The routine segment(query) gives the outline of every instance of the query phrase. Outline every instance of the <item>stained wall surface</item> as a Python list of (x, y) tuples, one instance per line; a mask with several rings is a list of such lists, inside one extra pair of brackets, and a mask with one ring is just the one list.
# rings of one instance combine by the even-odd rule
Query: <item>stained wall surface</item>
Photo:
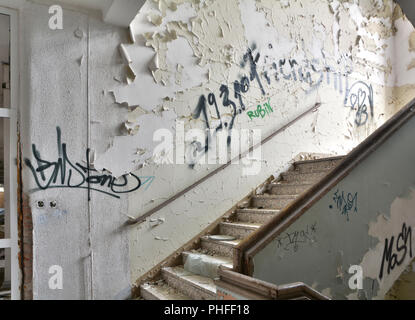
[(415, 261), (413, 261), (412, 264), (408, 265), (401, 275), (396, 281), (393, 286), (388, 292), (385, 297), (385, 299), (390, 300), (413, 300), (415, 292), (414, 281), (415, 283)]
[[(277, 284), (300, 281), (335, 299), (384, 299), (386, 294), (412, 261), (415, 255), (413, 246), (415, 238), (413, 231), (415, 226), (414, 206), (415, 202), (415, 175), (412, 169), (415, 158), (415, 149), (412, 142), (415, 128), (415, 116), (380, 147), (361, 163), (299, 219), (254, 257), (254, 277)], [(356, 272), (362, 271), (362, 288), (354, 288)]]
[[(21, 117), (20, 122), (24, 167), (24, 192), (29, 195), (34, 223), (34, 297), (41, 299), (125, 298), (138, 278), (200, 232), (238, 201), (268, 178), (287, 169), (291, 160), (299, 154), (317, 153), (329, 155), (346, 154), (391, 116), (414, 96), (415, 56), (412, 25), (391, 1), (294, 1), (254, 0), (234, 1), (148, 0), (131, 25), (130, 31), (104, 24), (95, 16), (63, 8), (63, 30), (50, 30), (48, 6), (24, 1), (19, 8)], [(306, 116), (239, 163), (233, 165), (161, 210), (141, 225), (126, 227), (129, 217), (139, 217), (220, 166), (232, 148), (234, 155), (263, 139), (316, 104), (320, 106), (317, 111)], [(55, 265), (63, 266), (64, 290), (58, 291), (49, 289), (49, 268)], [(211, 154), (208, 162), (205, 150), (212, 150), (216, 137), (225, 147), (225, 153)], [(206, 133), (210, 133), (209, 148), (206, 148)]]

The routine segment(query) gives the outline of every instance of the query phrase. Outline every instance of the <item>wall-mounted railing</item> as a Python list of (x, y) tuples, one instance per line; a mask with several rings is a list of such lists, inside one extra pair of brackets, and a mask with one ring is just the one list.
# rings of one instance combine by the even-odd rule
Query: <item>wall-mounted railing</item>
[(237, 300), (242, 298), (252, 300), (330, 300), (329, 298), (303, 283), (300, 282), (283, 285), (276, 285), (260, 280), (238, 273), (225, 269), (220, 268), (218, 272), (219, 279), (215, 281), (218, 292), (218, 298), (226, 300)]
[(306, 192), (301, 195), (294, 203), (287, 207), (258, 230), (240, 243), (234, 250), (233, 260), (234, 271), (249, 275), (253, 275), (253, 265), (252, 261), (254, 256), (290, 226), (312, 207), (315, 203), (328, 193), (332, 188), (342, 180), (359, 164), (383, 144), (399, 129), (415, 115), (415, 98), (403, 108), (394, 116), (372, 134), (354, 149), (350, 154), (345, 157), (343, 161), (316, 184)]
[(132, 225), (143, 223), (148, 218), (165, 207), (184, 195), (204, 182), (221, 172), (237, 160), (243, 158), (257, 148), (265, 144), (284, 131), (309, 114), (318, 110), (321, 105), (320, 103), (316, 103), (314, 106), (308, 109), (304, 112), (291, 121), (272, 133), (264, 139), (259, 143), (251, 147), (246, 151), (241, 153), (237, 156), (229, 161), (225, 164), (217, 168), (210, 173), (175, 195), (139, 217), (135, 219), (130, 218), (127, 222), (127, 224)]

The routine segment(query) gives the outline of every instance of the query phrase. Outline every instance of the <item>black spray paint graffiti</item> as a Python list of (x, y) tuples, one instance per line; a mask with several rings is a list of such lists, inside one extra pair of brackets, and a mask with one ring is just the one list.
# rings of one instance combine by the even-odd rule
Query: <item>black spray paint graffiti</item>
[(299, 230), (287, 233), (277, 238), (277, 248), (281, 248), (287, 251), (297, 252), (300, 244), (313, 243), (317, 240), (315, 238), (317, 221), (310, 226), (308, 224), (304, 230)]
[(369, 111), (371, 116), (373, 119), (374, 113), (373, 88), (372, 86), (365, 83), (366, 82), (359, 81), (355, 83), (347, 90), (344, 105), (356, 111), (355, 122), (357, 126), (365, 125), (369, 118)]
[(345, 92), (349, 86), (349, 75), (352, 69), (348, 67), (344, 72), (339, 72), (335, 70), (335, 68), (320, 63), (319, 59), (312, 59), (311, 61), (307, 59), (300, 63), (296, 60), (283, 58), (276, 61), (270, 60), (269, 56), (265, 56), (264, 61), (265, 66), (262, 75), (270, 86), (273, 78), (277, 82), (284, 81), (299, 82), (308, 84), (310, 88), (306, 89), (306, 94), (309, 94), (321, 87), (324, 83), (331, 86), (341, 94)]
[[(120, 199), (119, 194), (131, 193), (139, 189), (145, 185), (148, 187), (152, 184), (154, 177), (139, 177), (131, 173), (124, 175), (118, 179), (109, 174), (100, 174), (90, 165), (90, 149), (86, 150), (86, 166), (79, 163), (73, 163), (68, 156), (66, 143), (61, 143), (61, 130), (57, 126), (57, 138), (58, 158), (54, 161), (49, 161), (42, 158), (35, 144), (32, 145), (32, 149), (33, 155), (36, 161), (36, 168), (29, 159), (25, 159), (25, 163), (30, 169), (33, 175), (39, 190), (46, 190), (52, 188), (65, 188), (86, 189), (88, 192), (88, 198), (89, 202), (91, 191), (95, 191)], [(126, 189), (130, 183), (131, 187)]]
[[(349, 88), (349, 75), (351, 72), (350, 68), (344, 72), (337, 72), (331, 67), (326, 65), (318, 66), (320, 63), (316, 58), (311, 61), (307, 60), (301, 65), (294, 59), (281, 59), (278, 61), (270, 61), (268, 56), (263, 57), (266, 66), (261, 74), (258, 69), (258, 65), (261, 55), (257, 50), (257, 46), (253, 44), (244, 55), (240, 65), (241, 69), (247, 68), (248, 76), (244, 75), (233, 82), (233, 99), (230, 87), (223, 83), (219, 88), (222, 107), (231, 111), (225, 113), (230, 115), (230, 119), (224, 120), (219, 108), (218, 99), (214, 93), (209, 93), (207, 97), (203, 95), (200, 97), (193, 115), (193, 119), (199, 119), (203, 114), (203, 119), (206, 123), (207, 131), (208, 132), (204, 146), (199, 142), (194, 143), (195, 149), (193, 153), (196, 159), (209, 151), (209, 143), (217, 132), (223, 130), (228, 130), (228, 136), (227, 141), (229, 146), (231, 143), (231, 133), (237, 116), (243, 113), (246, 109), (246, 105), (243, 97), (251, 88), (257, 85), (264, 97), (266, 93), (263, 83), (263, 79), (271, 86), (273, 77), (278, 82), (283, 80), (288, 81), (298, 81), (309, 84), (310, 88), (305, 92), (308, 94), (317, 89), (325, 82), (333, 87), (342, 94), (345, 93), (345, 106), (349, 103), (352, 109), (357, 111), (355, 121), (358, 126), (363, 125), (367, 122), (369, 116), (367, 106), (369, 104), (370, 114), (373, 118), (373, 91), (372, 87), (359, 80)], [(214, 108), (213, 113), (220, 123), (214, 128), (212, 126), (208, 115), (210, 107)], [(209, 132), (213, 129), (213, 135)]]
[[(199, 99), (196, 109), (193, 115), (193, 119), (198, 119), (202, 114), (209, 133), (206, 138), (205, 145), (204, 147), (199, 145), (199, 143), (194, 144), (197, 148), (194, 153), (200, 156), (208, 152), (210, 140), (214, 138), (210, 133), (210, 129), (214, 129), (214, 134), (222, 130), (228, 130), (228, 135), (227, 142), (229, 146), (231, 143), (232, 129), (233, 129), (236, 117), (244, 112), (246, 109), (245, 101), (243, 99), (243, 95), (249, 91), (252, 84), (255, 80), (261, 91), (262, 95), (266, 95), (260, 76), (257, 69), (257, 64), (260, 57), (259, 53), (254, 55), (253, 51), (257, 47), (253, 45), (253, 49), (249, 48), (245, 55), (240, 67), (245, 68), (249, 63), (249, 77), (243, 75), (239, 80), (235, 80), (233, 84), (234, 98), (231, 97), (231, 90), (227, 85), (223, 84), (220, 87), (220, 97), (222, 101), (221, 105), (225, 108), (230, 108), (231, 117), (227, 121), (223, 120), (223, 116), (220, 112), (216, 96), (214, 93), (210, 93), (207, 98), (203, 94)], [(208, 115), (208, 103), (210, 107), (214, 107), (216, 115), (219, 120), (219, 124), (216, 128), (212, 128)], [(194, 163), (190, 166), (193, 167)], [(234, 99), (238, 102), (232, 100)]]
[[(205, 144), (204, 148), (201, 144), (196, 142), (193, 144), (197, 146), (197, 148), (194, 153), (196, 157), (208, 152), (211, 139), (213, 139), (215, 135), (210, 135), (210, 130), (214, 129), (214, 133), (224, 130), (228, 130), (227, 144), (230, 145), (231, 141), (232, 130), (234, 126), (235, 118), (244, 111), (247, 110), (241, 94), (249, 91), (249, 81), (247, 77), (243, 77), (240, 82), (236, 80), (234, 84), (235, 97), (239, 102), (239, 106), (230, 98), (231, 92), (228, 86), (224, 85), (220, 86), (220, 97), (222, 100), (223, 107), (231, 109), (230, 118), (224, 119), (224, 116), (220, 113), (217, 99), (215, 93), (210, 93), (207, 98), (204, 94), (199, 98), (199, 102), (193, 115), (193, 119), (199, 119), (202, 115), (209, 133), (206, 138)], [(208, 115), (208, 105), (215, 108), (216, 115), (219, 120), (219, 125), (215, 128), (212, 128)], [(190, 165), (194, 167), (194, 164)]]
[(348, 222), (349, 220), (349, 213), (352, 212), (358, 213), (357, 203), (358, 199), (358, 195), (357, 191), (354, 195), (351, 193), (345, 193), (343, 190), (340, 194), (340, 191), (338, 190), (334, 193), (333, 197), (333, 201), (334, 205), (330, 205), (329, 208), (331, 209), (335, 208), (342, 214), (340, 215), (345, 215), (347, 219)]
[[(379, 279), (383, 278), (385, 267), (387, 263), (387, 266), (386, 270), (388, 275), (396, 266), (400, 266), (404, 261), (409, 252), (409, 257), (412, 258), (412, 231), (411, 226), (407, 227), (405, 223), (403, 223), (402, 230), (396, 239), (396, 245), (395, 242), (395, 238), (393, 235), (389, 240), (385, 238), (385, 243), (379, 275)], [(402, 255), (398, 261), (398, 254)]]

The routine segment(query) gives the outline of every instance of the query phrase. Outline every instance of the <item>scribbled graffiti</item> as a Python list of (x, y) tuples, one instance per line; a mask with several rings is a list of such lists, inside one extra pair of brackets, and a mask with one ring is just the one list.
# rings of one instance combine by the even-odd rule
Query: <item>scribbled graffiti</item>
[[(223, 130), (227, 130), (227, 144), (230, 145), (232, 141), (232, 129), (233, 129), (236, 117), (246, 110), (246, 107), (241, 94), (249, 91), (249, 81), (247, 77), (242, 77), (241, 82), (235, 81), (234, 85), (235, 97), (238, 101), (239, 105), (230, 98), (231, 92), (228, 86), (224, 85), (220, 86), (220, 97), (222, 100), (222, 107), (232, 110), (223, 115), (219, 109), (218, 101), (214, 93), (210, 93), (207, 98), (203, 94), (199, 99), (197, 106), (193, 115), (193, 119), (198, 119), (202, 117), (206, 124), (208, 134), (206, 135), (205, 144), (203, 145), (199, 142), (195, 142), (193, 153), (193, 157), (196, 158), (208, 152), (210, 146), (210, 142), (214, 139), (216, 133)], [(212, 124), (208, 115), (209, 111), (208, 107), (213, 107), (218, 123), (216, 127)], [(190, 164), (192, 168), (195, 164)]]
[(312, 223), (314, 224), (307, 225), (305, 229), (288, 232), (284, 233), (284, 234), (277, 238), (277, 249), (281, 248), (286, 251), (290, 251), (297, 252), (301, 244), (312, 243), (316, 241), (315, 235), (317, 231), (317, 222)]
[(400, 266), (405, 260), (409, 252), (409, 257), (412, 258), (412, 230), (410, 226), (407, 227), (406, 223), (403, 223), (402, 230), (398, 235), (395, 243), (395, 238), (393, 235), (390, 239), (386, 238), (382, 258), (379, 275), (379, 279), (383, 279), (385, 268), (388, 275), (396, 266)]
[(362, 81), (357, 81), (347, 90), (344, 104), (352, 110), (356, 111), (355, 122), (357, 126), (361, 126), (366, 124), (369, 119), (369, 115), (373, 118), (374, 114), (373, 87), (369, 85)]
[[(200, 97), (193, 115), (194, 120), (202, 117), (206, 124), (208, 133), (203, 147), (199, 142), (193, 151), (194, 155), (201, 155), (208, 152), (209, 148), (209, 143), (214, 138), (216, 133), (223, 130), (227, 130), (228, 134), (227, 140), (228, 146), (231, 144), (232, 136), (232, 130), (234, 126), (236, 117), (246, 111), (246, 103), (243, 98), (244, 94), (248, 93), (251, 87), (252, 82), (256, 82), (261, 91), (262, 95), (266, 94), (257, 68), (257, 64), (260, 57), (260, 53), (254, 54), (253, 50), (257, 47), (253, 46), (253, 48), (249, 48), (244, 55), (240, 66), (245, 69), (249, 64), (249, 76), (244, 75), (233, 82), (233, 99), (231, 90), (226, 84), (222, 84), (219, 89), (219, 96), (221, 99), (221, 104), (226, 111), (225, 115), (220, 112), (218, 100), (215, 93), (209, 93), (207, 97), (203, 95)], [(218, 119), (216, 127), (212, 124), (209, 116), (210, 112), (209, 108), (213, 108), (212, 114)], [(213, 134), (210, 133), (213, 128)]]
[(262, 105), (258, 105), (254, 111), (249, 111), (248, 110), (247, 115), (249, 118), (251, 120), (255, 118), (263, 118), (270, 114), (274, 112), (273, 108), (271, 106), (270, 100), (267, 101), (269, 102), (267, 102)]
[[(227, 143), (231, 144), (232, 131), (237, 117), (246, 111), (246, 113), (250, 119), (262, 117), (264, 111), (247, 111), (245, 97), (251, 88), (258, 88), (263, 96), (267, 95), (264, 83), (272, 86), (273, 82), (287, 81), (300, 82), (308, 85), (305, 89), (307, 95), (325, 84), (331, 86), (341, 94), (345, 94), (344, 104), (349, 106), (356, 111), (355, 123), (359, 126), (364, 125), (368, 121), (369, 115), (373, 116), (373, 91), (372, 87), (359, 80), (349, 88), (349, 76), (352, 71), (350, 66), (346, 66), (343, 71), (338, 71), (334, 68), (323, 63), (317, 59), (305, 60), (301, 63), (294, 59), (285, 58), (273, 60), (268, 56), (263, 57), (254, 43), (246, 52), (241, 60), (240, 67), (245, 73), (233, 82), (233, 90), (226, 84), (219, 85), (218, 94), (212, 93), (200, 96), (193, 114), (193, 119), (202, 119), (206, 124), (207, 134), (203, 145), (199, 142), (192, 152), (199, 157), (209, 151), (209, 143), (215, 136), (217, 132), (224, 130), (228, 132)], [(260, 71), (258, 66), (260, 62), (264, 62)], [(225, 112), (221, 112), (222, 107), (225, 108)]]
[(340, 213), (342, 215), (346, 216), (348, 222), (350, 218), (348, 214), (352, 212), (357, 213), (358, 211), (357, 203), (358, 199), (358, 193), (356, 192), (355, 194), (351, 193), (345, 193), (347, 192), (337, 190), (334, 194), (332, 199), (334, 203), (329, 206), (330, 209), (337, 209)]
[(58, 155), (56, 160), (50, 161), (43, 158), (40, 153), (35, 144), (32, 145), (32, 151), (35, 162), (34, 165), (30, 159), (25, 159), (25, 163), (32, 173), (38, 188), (37, 190), (45, 190), (53, 188), (87, 189), (88, 193), (88, 200), (91, 200), (91, 191), (99, 192), (115, 198), (120, 198), (120, 194), (132, 193), (146, 185), (147, 189), (152, 183), (155, 177), (138, 177), (132, 173), (124, 175), (119, 178), (114, 177), (108, 173), (99, 173), (90, 162), (90, 149), (86, 150), (84, 164), (72, 162), (69, 157), (66, 143), (62, 143), (61, 138), (61, 129), (57, 126), (57, 143)]
[[(276, 82), (284, 81), (299, 82), (308, 84), (308, 88), (305, 88), (307, 94), (309, 94), (325, 84), (332, 86), (338, 93), (344, 93), (347, 89), (349, 85), (349, 76), (352, 70), (351, 66), (346, 65), (342, 71), (338, 71), (333, 67), (321, 62), (319, 59), (305, 59), (300, 62), (295, 59), (289, 58), (285, 58), (275, 59), (267, 55), (263, 56), (263, 70), (260, 74), (270, 86), (274, 80)], [(257, 65), (261, 56), (257, 49), (257, 47), (254, 43), (248, 51), (251, 57), (256, 57), (250, 60), (251, 72), (251, 79), (258, 79), (258, 84), (260, 81), (256, 65)], [(245, 68), (246, 62), (242, 62), (240, 65), (241, 68)], [(349, 60), (345, 55), (341, 58), (345, 61)], [(260, 86), (262, 93), (265, 94), (262, 84)], [(255, 69), (252, 68), (253, 61), (255, 64)], [(274, 49), (270, 43), (269, 48)]]

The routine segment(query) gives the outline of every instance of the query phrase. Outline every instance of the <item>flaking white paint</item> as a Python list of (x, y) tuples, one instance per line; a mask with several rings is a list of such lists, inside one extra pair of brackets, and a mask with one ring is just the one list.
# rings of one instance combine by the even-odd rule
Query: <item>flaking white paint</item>
[[(370, 36), (357, 18), (369, 20), (355, 1), (333, 3), (331, 10), (326, 1), (234, 1), (152, 1), (148, 0), (130, 27), (135, 43), (128, 43), (121, 30), (103, 25), (82, 14), (68, 13), (66, 29), (59, 35), (51, 33), (44, 24), (47, 19), (46, 7), (24, 3), (23, 16), (34, 24), (21, 23), (26, 31), (22, 36), (30, 35), (23, 52), (27, 53), (23, 66), (27, 67), (23, 83), (23, 102), (31, 110), (25, 114), (24, 154), (29, 157), (31, 142), (41, 145), (43, 154), (51, 159), (56, 155), (56, 140), (49, 132), (58, 125), (63, 126), (74, 158), (81, 161), (87, 146), (85, 118), (87, 102), (85, 88), (90, 84), (92, 146), (97, 155), (94, 165), (99, 170), (106, 169), (116, 176), (131, 172), (156, 178), (150, 188), (127, 195), (120, 200), (109, 200), (93, 194), (91, 231), (86, 226), (87, 203), (85, 193), (81, 201), (78, 190), (65, 191), (62, 205), (73, 214), (56, 225), (42, 226), (35, 222), (35, 254), (49, 249), (45, 236), (57, 235), (55, 241), (77, 259), (85, 259), (92, 249), (95, 259), (94, 280), (81, 284), (85, 271), (70, 260), (68, 267), (74, 280), (69, 294), (83, 296), (91, 282), (97, 297), (107, 298), (126, 288), (125, 275), (133, 285), (136, 279), (192, 238), (272, 174), (276, 175), (287, 168), (291, 160), (301, 153), (345, 154), (380, 125), (414, 93), (414, 88), (409, 86), (402, 98), (396, 100), (388, 93), (397, 85), (414, 85), (413, 74), (407, 71), (407, 63), (415, 52), (408, 53), (410, 27), (404, 17), (393, 21), (390, 14), (369, 21), (383, 23), (380, 34), (388, 34), (374, 40), (376, 47), (388, 46), (375, 54), (360, 41), (356, 46), (357, 36)], [(289, 128), (262, 148), (262, 171), (256, 176), (242, 176), (243, 165), (234, 165), (161, 210), (144, 224), (125, 229), (121, 227), (129, 215), (136, 218), (212, 171), (217, 165), (197, 165), (193, 171), (186, 165), (157, 165), (154, 160), (171, 157), (156, 150), (159, 142), (152, 139), (157, 129), (167, 129), (176, 134), (176, 123), (183, 123), (183, 130), (206, 129), (205, 120), (191, 118), (200, 96), (213, 92), (221, 103), (219, 87), (223, 84), (228, 85), (232, 93), (233, 82), (244, 75), (249, 76), (249, 65), (242, 68), (240, 64), (248, 48), (261, 55), (257, 68), (266, 94), (262, 94), (257, 82), (251, 80), (251, 89), (243, 96), (248, 111), (269, 99), (274, 111), (269, 117), (252, 121), (244, 113), (236, 118), (235, 129), (262, 129), (263, 138), (317, 103), (321, 103), (320, 109)], [(334, 77), (328, 84), (326, 72), (321, 85), (312, 90), (304, 83), (281, 79), (267, 84), (263, 72), (272, 70), (272, 61), (295, 59), (310, 71), (308, 63), (319, 59), (318, 69), (326, 64), (344, 76), (350, 71), (349, 81), (365, 80), (374, 86), (375, 114), (364, 126), (357, 127), (354, 121), (356, 112), (344, 106), (344, 92), (334, 88)], [(48, 297), (50, 293), (41, 286), (43, 267), (54, 259), (66, 260), (64, 254), (55, 250), (47, 257), (40, 256), (34, 261), (36, 297)], [(54, 199), (60, 195), (59, 190), (48, 190), (33, 194), (31, 205), (37, 199)], [(397, 59), (394, 52), (402, 43), (408, 43), (403, 59)], [(78, 225), (77, 244), (71, 247), (69, 231)], [(214, 109), (210, 107), (208, 114), (212, 127), (219, 125)], [(25, 172), (25, 187), (34, 188), (34, 180)], [(229, 109), (218, 105), (224, 119), (230, 120)], [(396, 35), (389, 35), (386, 31), (393, 23), (397, 27)], [(88, 247), (88, 232), (92, 233), (94, 244), (92, 248)], [(92, 56), (86, 50), (86, 39), (91, 40)], [(74, 32), (79, 29), (84, 32), (84, 37), (76, 39)], [(112, 91), (118, 104), (114, 105), (108, 91)], [(114, 266), (105, 259), (117, 261), (123, 262)], [(317, 82), (320, 74), (316, 71), (312, 79)], [(128, 64), (131, 72), (126, 73), (123, 64)], [(93, 23), (89, 26), (92, 36), (87, 33), (88, 21)], [(124, 61), (119, 51), (121, 43), (124, 54)], [(53, 60), (58, 69), (49, 69)], [(71, 82), (76, 88), (67, 87)], [(72, 50), (60, 50), (66, 46)]]
[[(266, 94), (262, 95), (258, 83), (252, 79), (250, 91), (243, 96), (248, 111), (269, 98), (275, 111), (269, 118), (259, 119), (254, 123), (243, 114), (235, 120), (235, 129), (252, 128), (261, 129), (264, 137), (315, 103), (322, 103), (321, 109), (307, 120), (278, 137), (274, 143), (281, 144), (278, 152), (265, 150), (263, 154), (263, 170), (256, 178), (245, 178), (247, 185), (258, 185), (270, 174), (285, 168), (288, 161), (302, 151), (319, 152), (327, 154), (344, 154), (368, 135), (391, 115), (390, 109), (399, 109), (399, 105), (393, 105), (388, 92), (389, 88), (398, 85), (414, 85), (405, 67), (393, 66), (395, 42), (408, 37), (412, 25), (403, 17), (393, 21), (393, 2), (387, 1), (368, 13), (356, 1), (338, 2), (315, 1), (311, 4), (303, 1), (277, 2), (268, 0), (227, 2), (210, 0), (198, 3), (194, 1), (179, 1), (174, 12), (158, 1), (160, 12), (154, 2), (148, 1), (131, 26), (132, 32), (138, 40), (134, 44), (126, 46), (132, 61), (130, 65), (137, 77), (133, 83), (114, 90), (116, 100), (132, 107), (139, 106), (145, 110), (166, 109), (174, 113), (177, 118), (171, 118), (170, 128), (175, 120), (183, 121), (186, 131), (194, 128), (205, 129), (205, 121), (191, 118), (200, 95), (214, 92), (218, 99), (220, 84), (226, 84), (232, 89), (233, 81), (249, 73), (249, 65), (241, 68), (240, 64), (248, 48), (261, 55), (257, 65)], [(131, 249), (132, 281), (210, 223), (246, 193), (248, 188), (241, 187), (241, 181), (236, 181), (224, 189), (222, 177), (218, 177), (157, 213), (166, 218), (166, 223), (156, 228), (158, 237), (170, 239), (168, 243), (153, 243), (154, 232), (148, 233), (143, 225), (131, 232)], [(154, 184), (156, 192), (138, 196), (130, 195), (129, 216), (137, 216), (172, 196), (213, 169), (216, 165), (196, 166), (194, 171), (182, 165), (159, 166), (152, 163), (161, 156), (156, 153), (157, 143), (150, 144), (143, 138), (152, 136), (142, 128), (134, 125), (140, 121), (140, 115), (132, 125), (131, 137), (118, 138), (104, 155), (106, 168), (119, 173), (140, 168), (140, 159), (132, 164), (132, 158), (121, 161), (109, 154), (131, 154), (135, 148), (143, 149), (146, 153), (142, 160), (148, 164), (141, 172), (159, 177)], [(295, 59), (304, 71), (311, 70), (310, 63), (316, 64), (319, 70), (326, 65), (343, 76), (341, 86), (332, 74), (324, 73), (322, 83), (313, 90), (305, 83), (281, 79), (277, 82), (272, 76), (270, 85), (265, 81), (264, 72), (272, 72), (274, 63), (280, 59)], [(355, 111), (343, 106), (348, 76), (349, 86), (356, 81), (364, 81), (373, 86), (375, 103), (374, 115), (363, 127), (357, 127), (354, 121)], [(212, 128), (218, 124), (214, 109), (210, 107), (209, 114)], [(155, 128), (160, 128), (159, 115), (155, 114), (151, 120)], [(196, 76), (198, 82), (185, 81), (185, 74)], [(241, 174), (240, 168), (229, 169), (229, 176)], [(369, 28), (369, 24), (379, 24), (375, 33)], [(396, 34), (389, 33), (392, 25), (396, 25)], [(209, 199), (220, 204), (212, 208)], [(226, 110), (220, 107), (222, 115), (227, 118)], [(313, 81), (319, 81), (318, 73), (313, 75)], [(374, 47), (366, 40), (373, 38)], [(186, 233), (176, 233), (183, 227)], [(405, 53), (404, 62), (411, 57)], [(143, 255), (150, 258), (143, 262)], [(309, 146), (300, 140), (311, 142)], [(158, 253), (149, 255), (155, 249)]]

